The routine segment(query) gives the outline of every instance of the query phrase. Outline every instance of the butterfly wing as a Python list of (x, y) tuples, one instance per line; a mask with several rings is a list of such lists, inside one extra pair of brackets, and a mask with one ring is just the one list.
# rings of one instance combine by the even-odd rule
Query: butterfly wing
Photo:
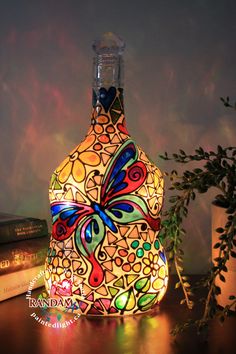
[(104, 278), (103, 271), (95, 256), (95, 251), (100, 243), (101, 243), (105, 235), (105, 228), (102, 220), (96, 213), (85, 218), (79, 225), (76, 231), (75, 238), (76, 245), (79, 250), (91, 264), (92, 268), (91, 272), (89, 276), (89, 284), (95, 287), (99, 286), (102, 282)]
[(76, 228), (81, 219), (86, 216), (93, 213), (92, 207), (85, 204), (76, 203), (72, 202), (56, 202), (51, 204), (51, 211), (53, 223), (52, 232), (52, 236), (58, 241), (62, 241), (68, 238), (73, 232)]
[(142, 161), (138, 161), (138, 151), (134, 142), (129, 139), (122, 145), (113, 158), (104, 176), (101, 191), (101, 205), (106, 208), (106, 213), (110, 218), (110, 219), (119, 223), (124, 224), (134, 221), (142, 220), (145, 219), (153, 230), (159, 230), (160, 226), (160, 218), (153, 218), (149, 213), (149, 211), (145, 202), (141, 197), (131, 194), (133, 192), (137, 190), (144, 182), (147, 176), (147, 171), (146, 167)]
[(158, 231), (160, 228), (160, 218), (153, 218), (149, 213), (147, 206), (145, 202), (140, 196), (132, 195), (127, 195), (115, 198), (110, 201), (107, 206), (106, 212), (111, 219), (116, 222), (121, 224), (125, 224), (136, 221), (143, 220), (147, 221), (147, 222), (154, 231)]
[(120, 195), (124, 195), (132, 192), (136, 190), (143, 183), (146, 178), (147, 172), (146, 168), (143, 162), (137, 161), (138, 155), (138, 151), (133, 141), (129, 139), (120, 148), (112, 159), (108, 167), (103, 179), (101, 191), (101, 205), (105, 205), (110, 199)]
[(102, 282), (104, 277), (102, 269), (95, 257), (95, 251), (97, 247), (103, 239), (105, 234), (105, 227), (99, 215), (95, 214), (93, 208), (87, 205), (71, 202), (56, 202), (51, 205), (51, 209), (53, 221), (52, 236), (58, 241), (62, 241), (68, 238), (76, 229), (75, 238), (76, 246), (82, 255), (91, 263), (92, 269), (89, 278), (89, 282), (91, 286), (98, 286)]

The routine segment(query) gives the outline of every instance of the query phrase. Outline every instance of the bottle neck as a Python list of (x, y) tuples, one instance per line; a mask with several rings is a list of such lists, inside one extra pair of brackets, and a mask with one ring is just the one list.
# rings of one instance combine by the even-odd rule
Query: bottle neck
[(123, 87), (123, 57), (116, 53), (105, 53), (101, 54), (97, 54), (94, 59), (93, 69), (93, 88), (97, 95), (100, 88), (106, 88), (107, 90), (111, 87), (115, 87), (118, 88)]
[[(92, 127), (96, 134), (104, 135), (105, 134), (110, 135), (109, 140), (112, 133), (120, 130), (124, 134), (128, 135), (125, 122), (123, 98), (123, 60), (122, 53), (116, 45), (114, 48), (107, 45), (103, 48), (104, 43), (98, 41), (95, 46), (96, 48), (96, 53), (93, 64), (93, 96)], [(110, 33), (107, 38), (113, 38)], [(105, 140), (109, 137), (105, 138)]]
[(126, 139), (124, 135), (129, 136), (128, 132), (126, 128), (126, 123), (124, 114), (123, 95), (123, 88), (118, 88), (114, 86), (110, 86), (109, 88), (101, 87), (97, 90), (93, 89), (93, 107), (92, 111), (91, 124), (92, 128), (97, 135), (104, 135), (104, 141), (111, 137), (113, 133), (117, 133), (121, 134), (122, 139)]

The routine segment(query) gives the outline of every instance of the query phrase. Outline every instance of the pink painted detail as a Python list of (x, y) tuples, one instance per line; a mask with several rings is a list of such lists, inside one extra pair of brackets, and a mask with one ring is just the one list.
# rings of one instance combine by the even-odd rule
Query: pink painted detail
[(107, 311), (108, 311), (110, 307), (111, 301), (110, 299), (102, 298), (104, 299), (100, 299), (100, 301), (104, 306)]
[[(89, 256), (89, 251), (87, 247), (87, 243), (85, 238), (86, 230), (87, 226), (90, 224), (91, 220), (92, 219), (89, 219), (83, 224), (80, 235), (81, 243), (84, 249)], [(86, 258), (88, 258), (87, 255)]]
[(94, 294), (93, 293), (89, 295), (86, 299), (86, 300), (90, 301), (94, 301)]
[(117, 313), (118, 312), (117, 309), (116, 309), (113, 307), (111, 307), (109, 313)]
[(81, 289), (79, 288), (77, 289), (76, 289), (73, 293), (77, 295), (81, 295)]
[(79, 303), (79, 307), (83, 313), (84, 311), (85, 313), (85, 311), (88, 306), (88, 304), (82, 301), (80, 301)]
[(102, 313), (102, 312), (93, 307), (87, 312), (87, 314), (96, 315), (101, 315)]
[[(71, 296), (72, 294), (72, 281), (67, 279), (64, 279), (64, 280), (55, 284), (53, 284), (51, 288), (51, 292), (52, 292), (53, 290), (54, 294), (61, 296)], [(51, 297), (51, 293), (50, 294)]]
[(49, 298), (61, 299), (62, 297), (56, 294), (57, 288), (57, 284), (58, 283), (54, 282), (51, 287), (49, 296), (51, 297)]
[(97, 299), (94, 303), (94, 305), (97, 309), (102, 311), (103, 309), (101, 305)]

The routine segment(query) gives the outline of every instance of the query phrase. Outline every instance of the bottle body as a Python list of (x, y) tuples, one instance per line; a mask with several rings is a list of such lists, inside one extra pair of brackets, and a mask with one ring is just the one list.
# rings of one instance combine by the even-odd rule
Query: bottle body
[(45, 284), (49, 294), (69, 298), (78, 305), (74, 312), (87, 315), (122, 315), (140, 313), (148, 310), (161, 300), (166, 291), (168, 280), (168, 267), (163, 247), (158, 237), (160, 226), (159, 215), (163, 200), (163, 178), (160, 171), (148, 158), (132, 139), (126, 129), (123, 105), (123, 90), (112, 86), (108, 88), (100, 87), (94, 95), (91, 126), (85, 140), (77, 146), (54, 172), (51, 181), (49, 194), (53, 221), (51, 238), (49, 251), (45, 266)]

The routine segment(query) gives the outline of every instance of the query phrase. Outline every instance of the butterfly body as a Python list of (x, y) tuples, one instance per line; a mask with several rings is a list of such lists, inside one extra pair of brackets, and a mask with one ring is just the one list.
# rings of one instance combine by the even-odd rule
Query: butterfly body
[(95, 203), (93, 205), (94, 212), (95, 211), (104, 223), (111, 231), (116, 232), (117, 232), (117, 228), (111, 218), (109, 217), (104, 208), (102, 208), (99, 204)]

